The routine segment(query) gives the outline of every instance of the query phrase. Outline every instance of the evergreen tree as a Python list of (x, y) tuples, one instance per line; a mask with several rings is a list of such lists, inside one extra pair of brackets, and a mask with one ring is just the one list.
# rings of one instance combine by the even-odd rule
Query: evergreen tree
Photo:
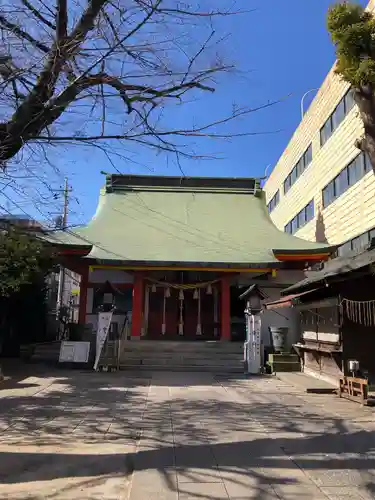
[(375, 18), (371, 13), (356, 3), (347, 2), (338, 4), (330, 8), (327, 19), (327, 26), (336, 49), (337, 60), (336, 71), (347, 82), (351, 85), (355, 101), (358, 106), (360, 114), (364, 127), (364, 136), (355, 143), (358, 148), (368, 154), (375, 173), (375, 50)]
[(31, 234), (10, 227), (0, 232), (0, 353), (1, 355), (4, 345), (11, 346), (10, 351), (14, 354), (21, 342), (36, 340), (44, 334), (47, 310), (46, 305), (46, 289), (45, 278), (53, 263), (53, 256), (47, 248)]

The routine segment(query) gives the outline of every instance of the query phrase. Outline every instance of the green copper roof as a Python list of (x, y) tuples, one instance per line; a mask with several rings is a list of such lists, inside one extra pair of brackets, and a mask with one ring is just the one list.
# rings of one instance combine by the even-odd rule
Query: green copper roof
[(248, 265), (272, 263), (277, 262), (272, 250), (319, 252), (328, 246), (306, 241), (280, 231), (273, 224), (268, 214), (263, 193), (255, 179), (216, 179), (160, 177), (110, 176), (107, 180), (106, 190), (102, 190), (96, 214), (86, 227), (77, 229), (68, 234), (59, 232), (55, 235), (56, 241), (71, 245), (93, 245), (89, 257), (94, 259), (146, 263), (229, 264)]

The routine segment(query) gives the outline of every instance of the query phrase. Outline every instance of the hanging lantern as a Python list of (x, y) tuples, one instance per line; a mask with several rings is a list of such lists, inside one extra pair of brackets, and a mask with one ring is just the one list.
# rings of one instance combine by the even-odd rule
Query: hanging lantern
[(184, 300), (184, 293), (183, 289), (180, 289), (179, 294), (179, 300), (182, 301)]
[(165, 290), (165, 297), (168, 298), (171, 296), (170, 288), (168, 286)]
[(154, 283), (151, 288), (151, 292), (154, 293), (156, 292), (156, 284)]
[(210, 284), (208, 284), (207, 289), (206, 291), (207, 295), (212, 295), (212, 285)]
[(196, 289), (194, 290), (193, 299), (197, 300), (199, 297), (198, 289)]

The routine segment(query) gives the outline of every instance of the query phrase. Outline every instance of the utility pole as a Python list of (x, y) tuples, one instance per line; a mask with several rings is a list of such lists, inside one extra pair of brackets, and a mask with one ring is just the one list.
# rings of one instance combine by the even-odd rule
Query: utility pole
[[(63, 305), (64, 300), (65, 282), (65, 268), (60, 264), (59, 279), (58, 287), (57, 308), (57, 316), (59, 316), (61, 308)], [(64, 231), (67, 229), (68, 216), (69, 200), (69, 196), (70, 190), (67, 177), (65, 177), (65, 180), (63, 192), (64, 200), (63, 204), (62, 225), (61, 229)]]

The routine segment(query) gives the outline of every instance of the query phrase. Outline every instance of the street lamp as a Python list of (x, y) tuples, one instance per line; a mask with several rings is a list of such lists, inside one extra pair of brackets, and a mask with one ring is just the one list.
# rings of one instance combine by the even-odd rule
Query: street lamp
[(301, 113), (301, 120), (303, 119), (304, 115), (304, 101), (307, 95), (311, 93), (319, 90), (319, 88), (314, 88), (309, 90), (302, 96), (300, 105)]

